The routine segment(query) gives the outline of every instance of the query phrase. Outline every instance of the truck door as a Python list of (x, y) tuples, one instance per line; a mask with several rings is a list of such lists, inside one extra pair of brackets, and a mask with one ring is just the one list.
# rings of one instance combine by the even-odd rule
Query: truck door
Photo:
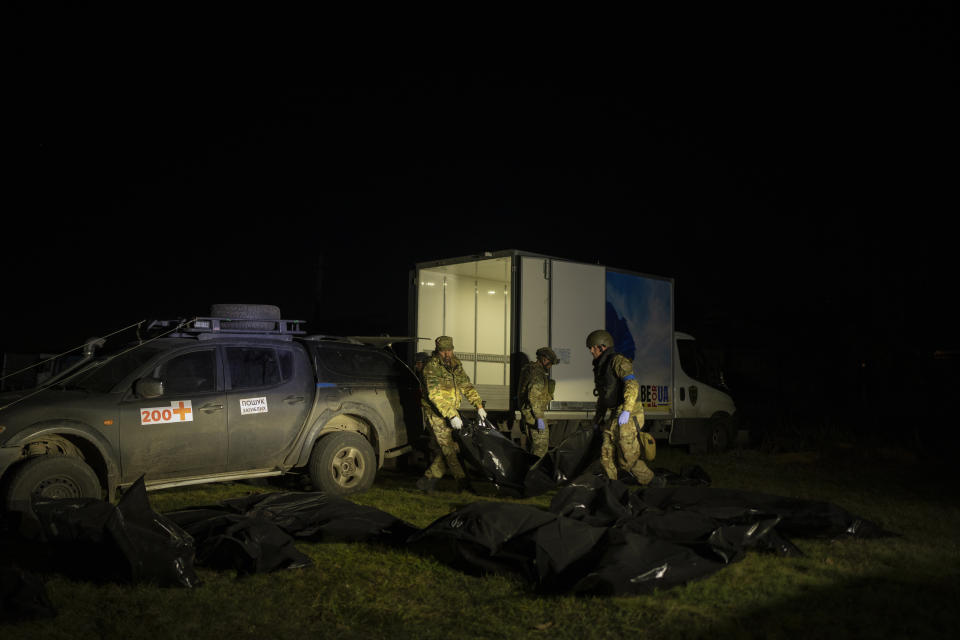
[(708, 361), (694, 339), (683, 339), (679, 337), (676, 341), (678, 367), (675, 372), (676, 378), (676, 393), (678, 401), (678, 418), (712, 418), (718, 413), (731, 415), (736, 411), (731, 396), (717, 388), (723, 386), (720, 371)]
[(677, 367), (675, 371), (675, 396), (677, 400), (677, 418), (690, 418), (703, 417), (701, 410), (703, 406), (700, 396), (702, 384), (694, 376), (698, 376), (698, 363), (694, 341), (682, 339), (678, 337), (675, 342)]
[(147, 374), (164, 381), (163, 397), (147, 399), (132, 396), (120, 405), (120, 445), (122, 482), (132, 482), (144, 474), (146, 482), (172, 477), (185, 477), (223, 472), (226, 460), (226, 422), (225, 399), (219, 372), (220, 368), (216, 349), (211, 347), (176, 354), (161, 362)]
[(272, 468), (280, 464), (296, 439), (313, 401), (315, 379), (311, 363), (303, 347), (294, 343), (280, 345), (240, 345), (223, 347), (228, 377), (227, 410), (229, 449), (227, 469), (231, 471)]

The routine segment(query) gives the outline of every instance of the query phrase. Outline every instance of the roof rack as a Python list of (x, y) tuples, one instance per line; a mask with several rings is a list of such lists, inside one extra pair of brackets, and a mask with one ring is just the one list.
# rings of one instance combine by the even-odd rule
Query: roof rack
[(340, 342), (352, 344), (366, 344), (361, 341), (349, 336), (328, 335), (320, 334), (312, 334), (305, 337), (304, 340), (313, 341), (321, 341)]
[(270, 336), (280, 336), (301, 335), (307, 332), (300, 327), (304, 320), (282, 319), (277, 320), (269, 319), (241, 319), (210, 317), (197, 317), (192, 319), (164, 320), (150, 320), (145, 330), (149, 334), (159, 333), (170, 331), (166, 335), (173, 337), (196, 337), (202, 339), (208, 339), (224, 334), (238, 334)]

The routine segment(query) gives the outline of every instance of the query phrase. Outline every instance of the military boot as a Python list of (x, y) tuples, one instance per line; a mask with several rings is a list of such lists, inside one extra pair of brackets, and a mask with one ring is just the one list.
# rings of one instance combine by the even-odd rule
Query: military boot
[(429, 494), (436, 492), (436, 486), (439, 482), (439, 478), (430, 478), (423, 476), (416, 481), (416, 488), (419, 490)]

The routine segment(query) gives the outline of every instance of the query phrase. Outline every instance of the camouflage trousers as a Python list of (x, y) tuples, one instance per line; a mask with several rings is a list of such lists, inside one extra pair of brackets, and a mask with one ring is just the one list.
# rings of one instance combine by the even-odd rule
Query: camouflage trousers
[(431, 446), (432, 452), (432, 460), (424, 475), (428, 478), (442, 478), (447, 471), (457, 480), (467, 477), (458, 458), (459, 448), (453, 437), (453, 430), (447, 420), (424, 408), (423, 412), (424, 423), (429, 426), (434, 437), (432, 442), (436, 447)]
[(542, 457), (546, 454), (549, 447), (549, 436), (550, 428), (547, 422), (544, 431), (539, 431), (536, 427), (536, 423), (531, 424), (526, 424), (526, 434), (529, 440), (528, 445), (530, 452), (538, 457)]
[(642, 424), (642, 413), (640, 417), (632, 415), (626, 424), (622, 425), (618, 424), (617, 416), (614, 416), (603, 433), (603, 441), (601, 447), (601, 463), (608, 477), (612, 479), (617, 479), (619, 469), (629, 473), (642, 485), (648, 485), (655, 475), (643, 459), (643, 449), (638, 437), (638, 432)]

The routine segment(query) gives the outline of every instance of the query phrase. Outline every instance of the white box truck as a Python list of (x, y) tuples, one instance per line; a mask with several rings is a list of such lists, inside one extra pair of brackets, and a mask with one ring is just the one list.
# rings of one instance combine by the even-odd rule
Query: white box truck
[(737, 436), (735, 403), (725, 388), (721, 373), (707, 363), (692, 336), (674, 330), (673, 279), (516, 250), (507, 250), (415, 264), (410, 281), (410, 324), (417, 351), (433, 352), (435, 337), (446, 334), (454, 338), (455, 353), (476, 386), (492, 418), (516, 439), (522, 439), (516, 395), (517, 380), (522, 365), (531, 360), (539, 346), (550, 346), (561, 360), (550, 371), (557, 384), (547, 419), (557, 426), (551, 429), (551, 444), (555, 444), (570, 430), (591, 422), (595, 405), (592, 358), (584, 342), (589, 331), (605, 327), (614, 337), (617, 351), (632, 358), (646, 418), (647, 431), (670, 444), (689, 445), (692, 450), (724, 450)]

